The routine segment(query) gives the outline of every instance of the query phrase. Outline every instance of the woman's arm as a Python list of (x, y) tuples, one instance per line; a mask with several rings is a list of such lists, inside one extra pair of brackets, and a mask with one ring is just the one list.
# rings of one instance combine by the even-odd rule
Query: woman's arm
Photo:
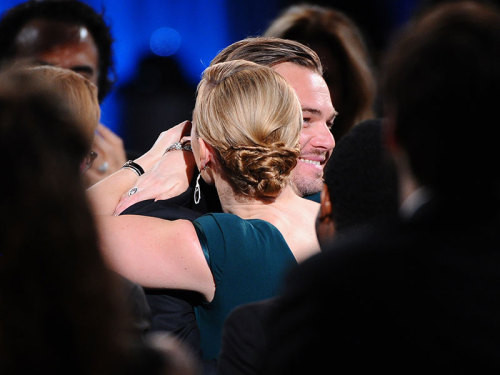
[(101, 249), (105, 259), (112, 269), (127, 278), (145, 287), (193, 290), (202, 293), (208, 301), (212, 301), (215, 291), (215, 286), (211, 272), (204, 255), (193, 225), (190, 221), (184, 220), (169, 221), (156, 218), (132, 215), (114, 216), (98, 216), (97, 220)]
[[(123, 276), (145, 287), (183, 289), (201, 292), (209, 302), (213, 297), (215, 289), (213, 278), (192, 223), (186, 220), (169, 221), (156, 218), (133, 215), (113, 216), (115, 208), (122, 194), (130, 189), (139, 177), (133, 170), (126, 168), (116, 172), (86, 190), (96, 218), (101, 250), (110, 267)], [(167, 147), (180, 140), (189, 124), (184, 122), (162, 133), (150, 150), (134, 161), (146, 170), (151, 169), (164, 153)]]

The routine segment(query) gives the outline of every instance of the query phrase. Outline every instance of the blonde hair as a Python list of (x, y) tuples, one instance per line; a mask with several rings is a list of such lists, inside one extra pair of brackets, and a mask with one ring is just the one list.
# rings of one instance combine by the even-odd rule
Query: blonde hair
[(281, 76), (268, 67), (242, 60), (236, 60), (212, 65), (204, 71), (202, 79), (198, 86), (196, 103), (192, 118), (196, 126), (197, 134), (217, 151), (218, 159), (225, 170), (228, 179), (238, 194), (262, 199), (275, 198), (289, 181), (290, 173), (295, 166), (300, 152), (299, 136), (302, 125), (301, 107), (295, 92)]
[(87, 79), (79, 74), (71, 70), (53, 66), (43, 65), (39, 66), (33, 66), (25, 68), (27, 72), (33, 72), (37, 78), (47, 82), (58, 94), (65, 98), (67, 104), (76, 115), (79, 121), (79, 124), (89, 142), (89, 146), (93, 139), (95, 131), (98, 125), (100, 117), (100, 108), (97, 93), (97, 87)]

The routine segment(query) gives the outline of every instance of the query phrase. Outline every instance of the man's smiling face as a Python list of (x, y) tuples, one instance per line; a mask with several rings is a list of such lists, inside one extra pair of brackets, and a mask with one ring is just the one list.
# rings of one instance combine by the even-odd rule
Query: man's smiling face
[(280, 74), (294, 89), (301, 104), (304, 121), (300, 136), (301, 153), (297, 165), (292, 173), (292, 180), (301, 196), (311, 195), (320, 192), (323, 186), (323, 170), (335, 145), (334, 139), (330, 129), (337, 113), (332, 104), (328, 87), (322, 76), (310, 69), (290, 62), (285, 62), (273, 66), (274, 70)]

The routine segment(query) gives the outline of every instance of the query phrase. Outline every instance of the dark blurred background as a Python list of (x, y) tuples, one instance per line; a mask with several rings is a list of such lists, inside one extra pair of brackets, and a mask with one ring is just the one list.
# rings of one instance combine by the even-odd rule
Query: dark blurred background
[[(85, 0), (86, 3), (103, 12), (115, 39), (114, 49), (117, 80), (113, 92), (103, 101), (101, 121), (123, 137), (127, 148), (141, 152), (147, 150), (161, 131), (186, 119), (190, 119), (196, 85), (203, 70), (220, 50), (231, 43), (249, 36), (256, 36), (262, 33), (276, 16), (286, 7), (303, 1), (270, 0)], [(392, 33), (405, 22), (421, 5), (433, 2), (420, 0), (331, 0), (327, 1), (312, 1), (308, 3), (330, 6), (344, 12), (356, 22), (364, 34), (375, 63), (380, 53), (386, 45)], [(17, 0), (0, 0), (0, 13), (21, 1)]]

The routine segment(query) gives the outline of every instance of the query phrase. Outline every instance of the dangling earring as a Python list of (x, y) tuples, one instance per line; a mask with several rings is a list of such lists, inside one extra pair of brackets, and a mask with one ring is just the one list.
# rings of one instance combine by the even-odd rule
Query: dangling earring
[(195, 204), (199, 204), (201, 196), (201, 194), (199, 182), (201, 175), (201, 171), (197, 177), (194, 194), (194, 202)]

